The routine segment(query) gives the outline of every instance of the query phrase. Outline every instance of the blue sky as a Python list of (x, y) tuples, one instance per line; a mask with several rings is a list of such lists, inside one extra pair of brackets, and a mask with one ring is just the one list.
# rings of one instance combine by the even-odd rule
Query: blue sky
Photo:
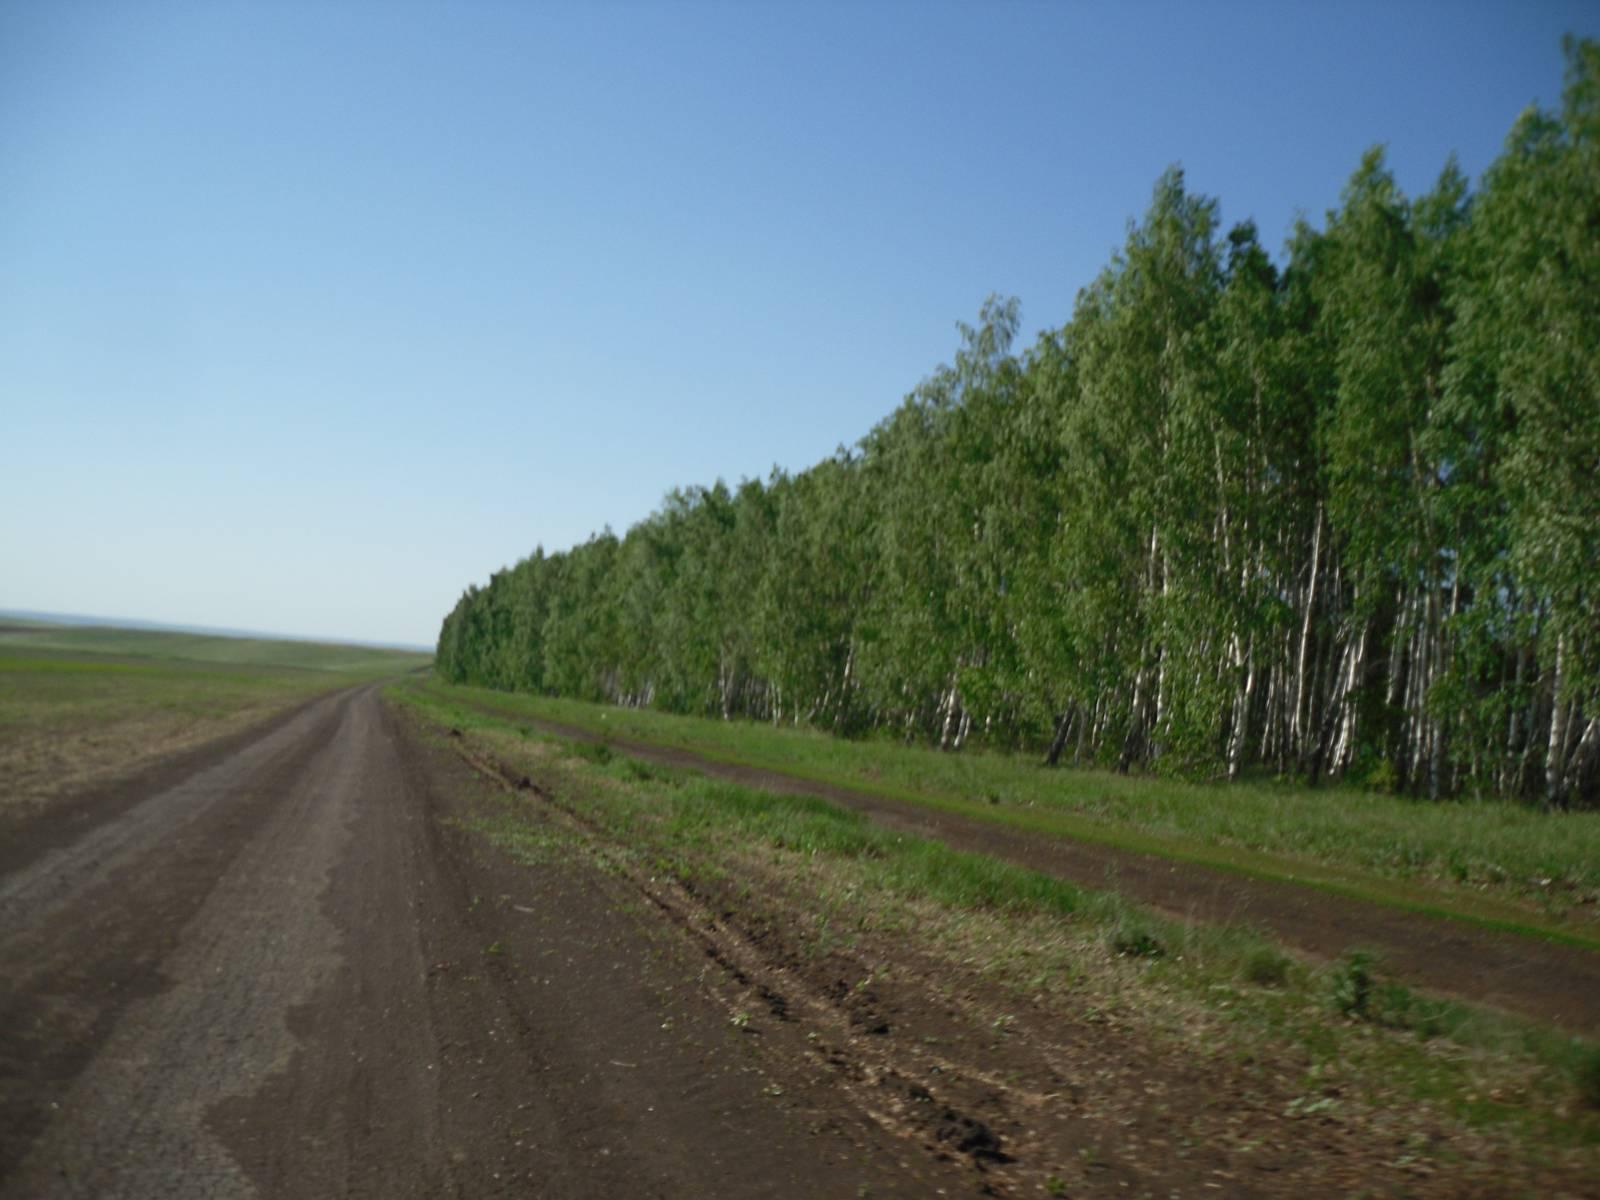
[(956, 347), (955, 329), (992, 291), (1022, 298), (1026, 339), (1069, 318), (1074, 295), (1107, 262), (1168, 163), (1277, 246), (1299, 213), (1321, 222), (1366, 145), (1384, 142), (1403, 188), (1423, 191), (1453, 150), (1474, 179), (1494, 157), (1518, 110), (1559, 103), (1562, 33), (1600, 34), (1593, 3), (983, 4), (58, 3), (10, 0), (0, 18), (0, 606), (112, 615), (320, 636), (429, 643), (460, 590), (542, 544), (554, 550), (645, 517), (670, 487), (802, 468), (864, 433)]

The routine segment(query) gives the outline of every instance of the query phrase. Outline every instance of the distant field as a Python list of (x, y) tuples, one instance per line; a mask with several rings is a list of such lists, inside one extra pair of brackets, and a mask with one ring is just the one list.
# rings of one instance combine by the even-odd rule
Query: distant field
[(0, 617), (0, 654), (21, 648), (261, 666), (386, 675), (423, 666), (432, 661), (432, 654), (353, 645), (259, 638), (234, 637), (81, 625), (48, 625)]
[(236, 730), (323, 692), (416, 670), (431, 661), (426, 654), (354, 646), (86, 626), (50, 626), (7, 619), (0, 622), (0, 806), (26, 807)]

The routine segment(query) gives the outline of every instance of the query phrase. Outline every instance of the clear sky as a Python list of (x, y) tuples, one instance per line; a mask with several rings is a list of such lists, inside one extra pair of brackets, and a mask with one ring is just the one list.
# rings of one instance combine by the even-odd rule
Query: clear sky
[(955, 329), (992, 291), (1022, 298), (1026, 339), (1069, 318), (1074, 295), (1106, 262), (1167, 164), (1182, 163), (1191, 188), (1219, 198), (1226, 223), (1252, 216), (1275, 246), (1302, 212), (1320, 223), (1366, 145), (1385, 142), (1403, 188), (1425, 190), (1453, 150), (1476, 179), (1525, 105), (1559, 103), (1562, 33), (1600, 34), (1600, 5), (1589, 3), (1053, 4), (731, 3), (64, 3), (0, 3), (0, 605), (428, 645), (461, 589), (542, 545), (554, 550), (645, 517), (670, 487), (802, 468), (862, 435), (956, 347)]

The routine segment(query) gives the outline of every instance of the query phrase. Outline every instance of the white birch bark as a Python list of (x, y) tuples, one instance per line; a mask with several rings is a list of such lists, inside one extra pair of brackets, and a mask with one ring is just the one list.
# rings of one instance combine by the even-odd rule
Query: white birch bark
[(1566, 725), (1570, 706), (1562, 696), (1565, 683), (1565, 634), (1558, 635), (1553, 685), (1551, 725), (1547, 748), (1545, 771), (1546, 777), (1546, 804), (1552, 807), (1560, 807), (1564, 800), (1566, 736)]
[(1294, 677), (1294, 710), (1290, 721), (1289, 738), (1297, 754), (1303, 754), (1305, 749), (1303, 743), (1304, 721), (1309, 721), (1309, 714), (1302, 715), (1308, 700), (1306, 685), (1306, 661), (1316, 600), (1320, 566), (1320, 550), (1324, 517), (1320, 501), (1316, 513), (1309, 580), (1307, 589)]

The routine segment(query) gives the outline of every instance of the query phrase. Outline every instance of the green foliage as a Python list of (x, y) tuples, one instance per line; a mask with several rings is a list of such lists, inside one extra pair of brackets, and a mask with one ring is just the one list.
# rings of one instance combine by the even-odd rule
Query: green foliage
[(609, 764), (614, 757), (609, 746), (603, 742), (576, 742), (571, 745), (570, 749), (573, 754), (588, 761), (601, 765)]
[(1469, 1015), (1459, 1005), (1424, 998), (1403, 985), (1379, 978), (1373, 957), (1363, 952), (1352, 952), (1330, 968), (1328, 975), (1328, 994), (1333, 1008), (1342, 1015), (1388, 1028), (1413, 1032), (1425, 1039), (1455, 1031)]
[(1164, 945), (1148, 925), (1134, 918), (1124, 918), (1108, 935), (1109, 944), (1116, 956), (1133, 958), (1161, 958), (1166, 952)]
[(1278, 987), (1287, 983), (1292, 962), (1287, 955), (1270, 945), (1261, 945), (1250, 950), (1245, 956), (1241, 965), (1241, 975), (1247, 982), (1264, 987)]
[(1049, 759), (1231, 780), (1254, 770), (1321, 781), (1351, 777), (1402, 795), (1504, 795), (1566, 808), (1600, 804), (1600, 156), (1600, 43), (1569, 40), (1562, 111), (1524, 113), (1476, 195), (1453, 161), (1424, 196), (1406, 197), (1377, 148), (1364, 155), (1322, 228), (1299, 224), (1280, 269), (1249, 222), (1223, 232), (1216, 200), (1190, 192), (1180, 169), (1165, 171), (1119, 253), (1080, 294), (1070, 322), (1017, 350), (1018, 304), (991, 297), (953, 354), (860, 442), (797, 474), (677, 490), (621, 539), (608, 531), (565, 553), (535, 554), (466, 593), (440, 629), (438, 672), (452, 682), (930, 742), (948, 751), (973, 743), (1044, 750)]
[(1331, 968), (1328, 978), (1329, 1000), (1335, 1011), (1353, 1018), (1364, 1019), (1370, 1015), (1374, 984), (1371, 956), (1363, 952), (1352, 952)]

